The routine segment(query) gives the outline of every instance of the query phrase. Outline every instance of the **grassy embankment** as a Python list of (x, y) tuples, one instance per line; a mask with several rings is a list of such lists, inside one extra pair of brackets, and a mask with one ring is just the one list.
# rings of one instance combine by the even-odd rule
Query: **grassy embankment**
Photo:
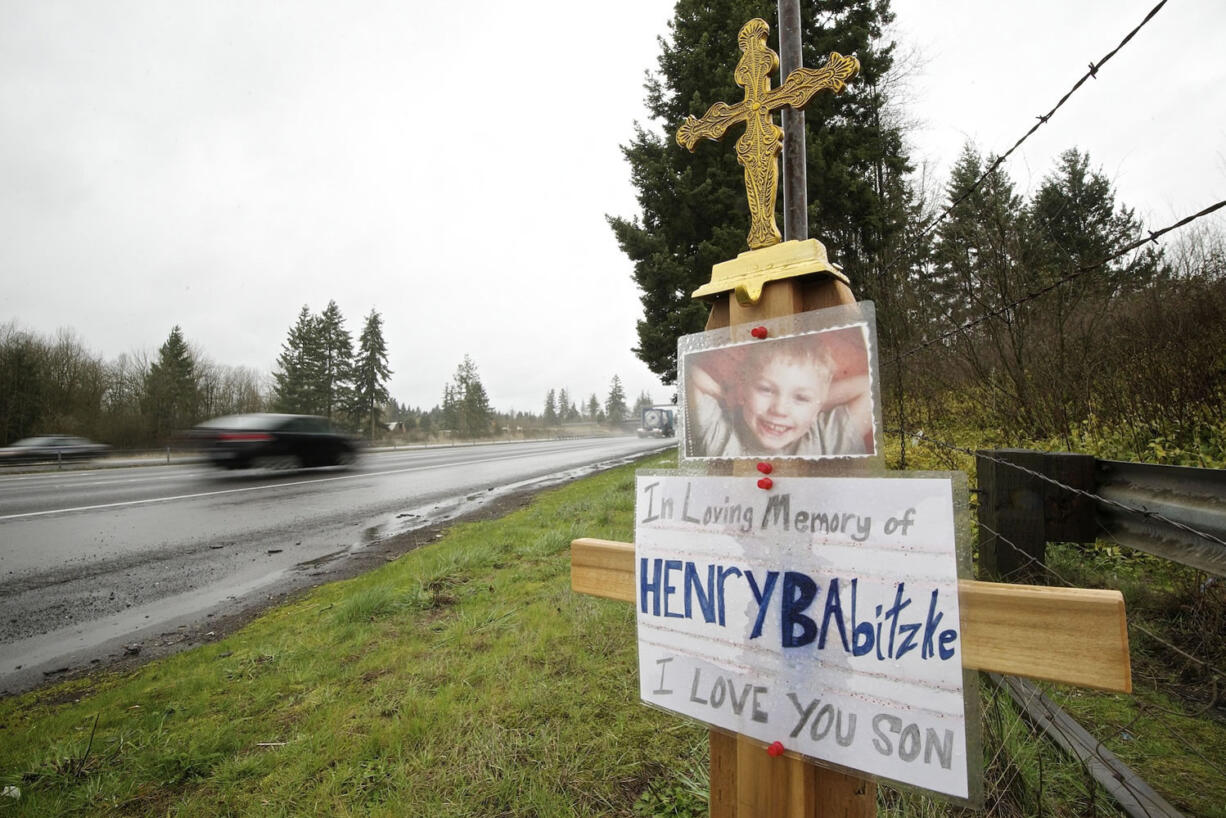
[(632, 538), (633, 468), (621, 468), (544, 495), (534, 504), (499, 521), (455, 526), (443, 539), (360, 578), (325, 586), (264, 616), (226, 640), (158, 661), (124, 677), (103, 675), (0, 701), (0, 785), (20, 787), (20, 800), (0, 799), (0, 815), (180, 814), (593, 815), (626, 814), (650, 781), (705, 754), (705, 732), (638, 704), (632, 607), (573, 594), (569, 588), (569, 541), (576, 536)]
[[(637, 698), (633, 608), (570, 592), (568, 541), (577, 536), (632, 538), (633, 467), (625, 467), (546, 493), (529, 507), (498, 521), (455, 526), (443, 539), (363, 577), (321, 588), (262, 617), (232, 637), (119, 676), (103, 675), (0, 701), (0, 785), (20, 787), (21, 799), (0, 799), (0, 815), (162, 815), (700, 815), (705, 811), (705, 729), (641, 706)], [(1019, 724), (1009, 706), (985, 691), (986, 777), (995, 815), (1115, 815), (1101, 796), (1089, 807), (1084, 774)], [(1136, 707), (1130, 697), (1076, 693), (1084, 723), (1129, 725), (1143, 757), (1129, 760), (1158, 789), (1169, 794), (1189, 763), (1149, 740), (1162, 735), (1161, 727), (1132, 721)], [(1226, 731), (1201, 718), (1161, 716), (1197, 741), (1207, 759), (1226, 757)], [(882, 815), (957, 815), (945, 805), (882, 787)], [(1184, 805), (1191, 814), (1222, 815), (1226, 784), (1196, 769), (1197, 790)], [(1136, 701), (1182, 714), (1188, 706), (1155, 687), (1140, 684)]]

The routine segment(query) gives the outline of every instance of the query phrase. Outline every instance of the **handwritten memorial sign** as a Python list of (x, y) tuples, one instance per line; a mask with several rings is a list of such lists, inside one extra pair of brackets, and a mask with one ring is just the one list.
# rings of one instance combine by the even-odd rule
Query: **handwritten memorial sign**
[(904, 478), (780, 478), (768, 492), (747, 478), (643, 472), (637, 476), (635, 578), (641, 697), (646, 703), (836, 765), (960, 798), (968, 797), (968, 747), (959, 622), (953, 476), (943, 474)]

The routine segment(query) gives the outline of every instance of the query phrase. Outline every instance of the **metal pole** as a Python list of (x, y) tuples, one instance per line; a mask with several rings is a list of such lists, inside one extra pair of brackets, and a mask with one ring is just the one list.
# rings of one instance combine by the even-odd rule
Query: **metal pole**
[[(784, 240), (805, 240), (809, 237), (807, 216), (805, 126), (804, 111), (785, 107), (781, 112), (783, 133), (782, 172)], [(790, 72), (800, 67), (802, 63), (800, 11), (799, 0), (778, 0), (779, 26), (780, 84), (784, 81)]]

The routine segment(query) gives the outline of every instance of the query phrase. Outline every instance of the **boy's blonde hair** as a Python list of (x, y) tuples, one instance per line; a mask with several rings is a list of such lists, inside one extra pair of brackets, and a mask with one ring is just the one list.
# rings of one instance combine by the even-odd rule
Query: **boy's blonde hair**
[(836, 366), (831, 350), (815, 333), (748, 345), (743, 365), (746, 373), (751, 375), (760, 371), (771, 362), (778, 361), (799, 364), (811, 364), (820, 372), (819, 381), (824, 381), (827, 386), (833, 379)]

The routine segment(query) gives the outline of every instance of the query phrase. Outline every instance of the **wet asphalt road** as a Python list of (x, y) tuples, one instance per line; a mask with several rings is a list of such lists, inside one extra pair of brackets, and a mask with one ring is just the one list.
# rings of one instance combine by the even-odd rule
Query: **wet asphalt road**
[(220, 472), (201, 464), (172, 465), (0, 474), (0, 691), (13, 692), (38, 683), (49, 670), (80, 665), (157, 631), (196, 622), (257, 593), (294, 572), (307, 572), (329, 561), (346, 559), (373, 541), (449, 518), (507, 490), (585, 472), (594, 464), (622, 460), (667, 445), (658, 440), (611, 438), (369, 452), (355, 468), (276, 472)]

